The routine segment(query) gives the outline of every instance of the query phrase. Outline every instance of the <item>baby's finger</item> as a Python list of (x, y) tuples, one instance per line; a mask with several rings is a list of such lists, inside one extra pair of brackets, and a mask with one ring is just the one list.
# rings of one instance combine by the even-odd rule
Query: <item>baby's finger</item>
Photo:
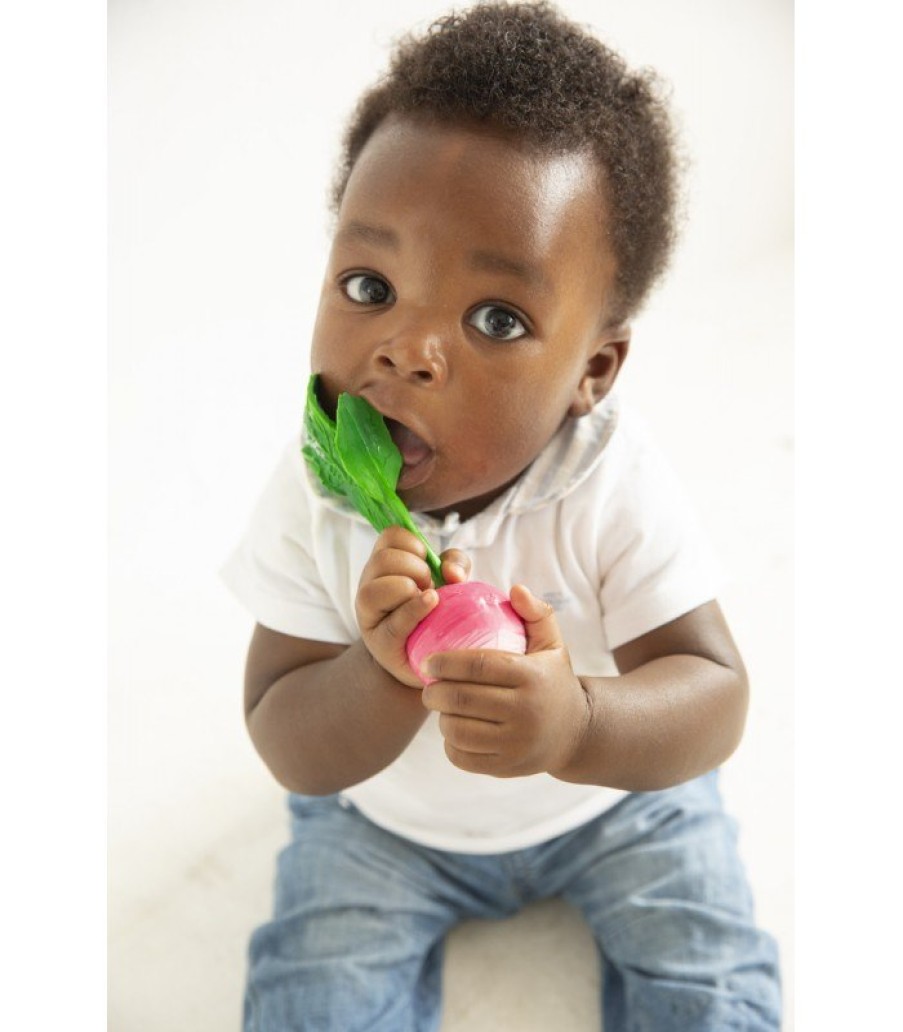
[(446, 714), (442, 713), (439, 719), (439, 728), (447, 745), (458, 751), (471, 754), (497, 756), (500, 752), (500, 733), (498, 724), (482, 720)]
[(465, 649), (433, 653), (420, 665), (423, 672), (437, 681), (467, 682), (471, 684), (497, 686), (507, 689), (519, 686), (524, 680), (523, 656), (505, 651), (486, 649)]
[(407, 577), (421, 590), (427, 590), (432, 584), (431, 572), (425, 560), (405, 550), (397, 548), (385, 548), (374, 552), (368, 560), (362, 572), (361, 583), (384, 578)]
[(423, 687), (422, 704), (429, 710), (442, 713), (497, 723), (502, 723), (511, 717), (513, 707), (517, 705), (514, 694), (509, 688), (449, 681), (435, 681)]
[(397, 609), (421, 594), (417, 586), (410, 578), (402, 576), (394, 577), (389, 576), (365, 581), (360, 585), (356, 599), (356, 607), (358, 611), (358, 619), (363, 629), (371, 629)]
[(524, 622), (526, 630), (528, 654), (562, 647), (563, 643), (553, 607), (537, 597), (525, 585), (515, 585), (510, 592), (511, 605)]
[(380, 533), (374, 546), (374, 553), (386, 549), (399, 549), (413, 554), (425, 560), (426, 556), (426, 548), (424, 544), (416, 535), (402, 527), (394, 525), (387, 528)]
[(379, 633), (383, 634), (388, 642), (403, 649), (408, 638), (415, 628), (438, 604), (439, 596), (433, 588), (418, 594), (389, 613), (379, 624)]
[(461, 550), (452, 548), (442, 552), (440, 557), (442, 561), (441, 570), (444, 580), (448, 583), (463, 583), (469, 579), (472, 565), (469, 556)]

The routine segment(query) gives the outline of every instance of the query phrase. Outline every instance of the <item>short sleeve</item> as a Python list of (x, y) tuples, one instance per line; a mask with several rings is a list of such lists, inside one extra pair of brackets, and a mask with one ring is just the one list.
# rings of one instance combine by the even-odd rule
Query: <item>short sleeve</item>
[(219, 572), (221, 579), (237, 599), (253, 616), (257, 622), (275, 631), (312, 640), (349, 644), (354, 640), (325, 587), (321, 568), (314, 553), (311, 499), (306, 485), (299, 443), (295, 441), (288, 446), (265, 488), (254, 510), (243, 538)]
[(615, 433), (615, 485), (609, 496), (610, 502), (600, 538), (602, 577), (600, 599), (607, 641), (612, 650), (683, 615), (716, 597), (720, 578), (715, 559), (687, 497), (672, 468), (652, 440), (646, 427), (634, 415)]

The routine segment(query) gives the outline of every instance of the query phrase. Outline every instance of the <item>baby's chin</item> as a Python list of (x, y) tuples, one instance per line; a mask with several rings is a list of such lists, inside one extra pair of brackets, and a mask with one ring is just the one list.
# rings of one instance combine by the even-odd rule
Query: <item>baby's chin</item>
[(430, 491), (419, 488), (405, 489), (397, 488), (396, 492), (411, 513), (427, 515), (438, 519), (442, 519), (451, 512), (459, 511), (459, 506), (467, 504), (467, 500), (456, 501), (441, 497)]
[(397, 493), (411, 513), (424, 515), (443, 521), (450, 513), (457, 512), (462, 520), (482, 509), (478, 499), (462, 498), (433, 490), (427, 484), (409, 489), (397, 488)]
[(419, 487), (406, 491), (400, 490), (398, 494), (412, 513), (422, 513), (439, 520), (443, 520), (452, 513), (457, 513), (462, 521), (471, 518), (486, 509), (516, 481), (517, 477), (477, 496), (465, 496), (430, 490), (431, 485), (427, 482)]

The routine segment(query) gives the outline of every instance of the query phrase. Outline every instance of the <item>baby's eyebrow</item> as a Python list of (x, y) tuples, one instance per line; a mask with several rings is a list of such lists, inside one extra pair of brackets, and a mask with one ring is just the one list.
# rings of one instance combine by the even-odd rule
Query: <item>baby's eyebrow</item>
[(496, 252), (478, 250), (470, 253), (468, 257), (470, 267), (478, 271), (499, 272), (512, 275), (522, 280), (531, 287), (542, 287), (548, 289), (549, 285), (546, 275), (540, 267), (531, 263), (511, 258)]
[(338, 233), (336, 238), (340, 241), (360, 241), (395, 251), (399, 251), (400, 243), (399, 238), (396, 232), (390, 228), (382, 225), (364, 223), (356, 220), (350, 220)]

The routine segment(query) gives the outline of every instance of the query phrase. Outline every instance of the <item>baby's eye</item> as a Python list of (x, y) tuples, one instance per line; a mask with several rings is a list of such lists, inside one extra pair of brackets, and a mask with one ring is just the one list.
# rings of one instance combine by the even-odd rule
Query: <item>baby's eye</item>
[(352, 301), (363, 304), (383, 304), (395, 299), (391, 289), (385, 281), (377, 276), (359, 274), (351, 276), (342, 282), (342, 287), (345, 293)]
[(490, 337), (501, 340), (515, 340), (525, 335), (527, 331), (521, 320), (508, 310), (494, 305), (484, 305), (477, 309), (469, 319), (470, 323), (483, 333)]

